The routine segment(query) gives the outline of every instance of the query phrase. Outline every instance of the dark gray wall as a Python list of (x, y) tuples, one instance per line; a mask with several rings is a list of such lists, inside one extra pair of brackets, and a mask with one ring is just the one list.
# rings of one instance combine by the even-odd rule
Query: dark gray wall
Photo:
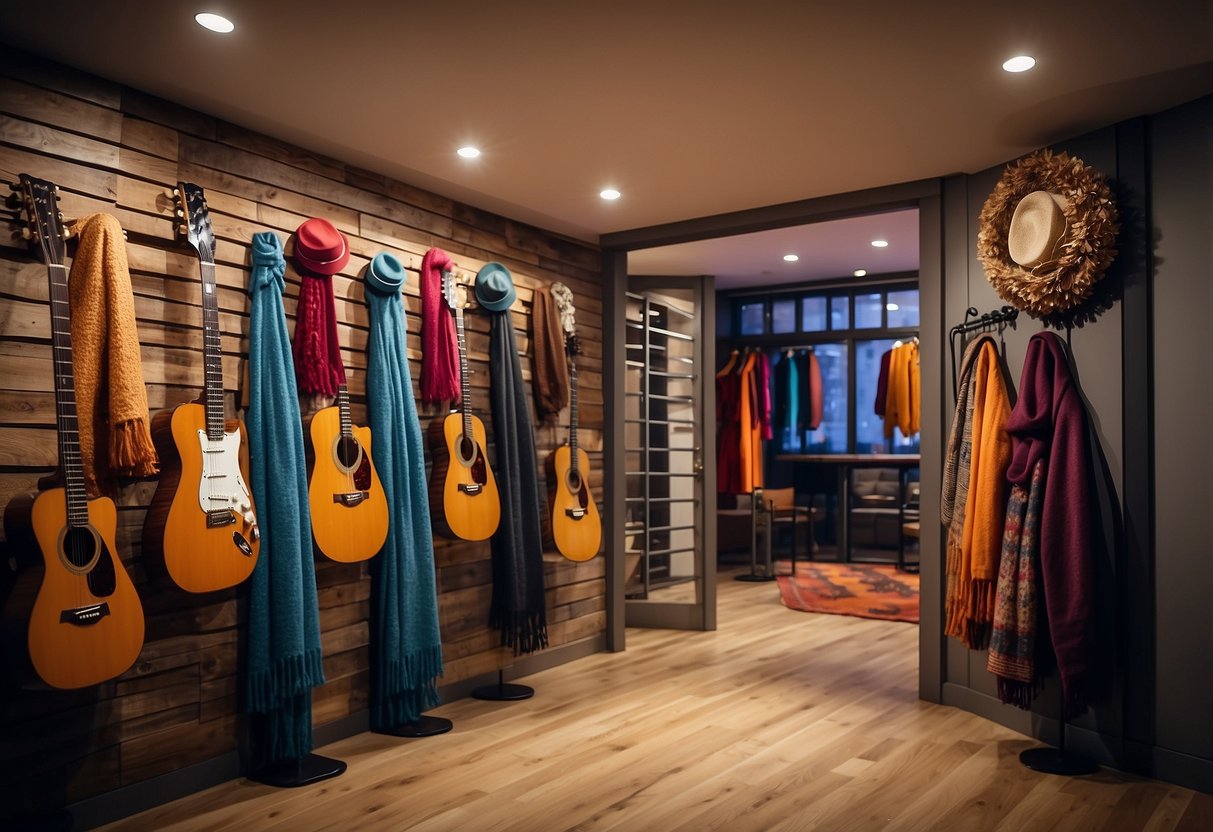
[[(1060, 334), (1070, 340), (1102, 467), (1104, 530), (1098, 582), (1101, 655), (1107, 689), (1100, 702), (1068, 729), (1068, 742), (1105, 763), (1213, 791), (1213, 609), (1206, 599), (1213, 597), (1213, 449), (1209, 437), (1213, 350), (1211, 256), (1213, 170), (1209, 97), (1177, 110), (1103, 129), (1057, 145), (1111, 177), (1122, 214), (1121, 254), (1103, 282), (1117, 300), (1094, 321)], [(1002, 165), (976, 174), (950, 177), (943, 188), (940, 340), (946, 353), (948, 328), (962, 320), (969, 305), (983, 312), (1001, 305), (976, 258), (977, 215), (1002, 172)], [(969, 651), (949, 638), (944, 648), (942, 701), (977, 712), (1023, 732), (1056, 743), (1058, 688), (1050, 678), (1031, 713), (999, 704), (984, 652)], [(1016, 388), (1029, 338), (1043, 326), (1022, 314), (1016, 328), (1005, 333), (1006, 357)], [(939, 448), (951, 415), (951, 372), (945, 359), (944, 417), (931, 444)], [(939, 638), (937, 622), (923, 641)]]
[(1155, 262), (1153, 293), (1154, 344), (1156, 557), (1155, 561), (1157, 689), (1156, 719), (1159, 772), (1164, 775), (1197, 759), (1206, 762), (1205, 790), (1213, 790), (1213, 684), (1213, 477), (1213, 147), (1213, 97), (1151, 118), (1149, 131)]

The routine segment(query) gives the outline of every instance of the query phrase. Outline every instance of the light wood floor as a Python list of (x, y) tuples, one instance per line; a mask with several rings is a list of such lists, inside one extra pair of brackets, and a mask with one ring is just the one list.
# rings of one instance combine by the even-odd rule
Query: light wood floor
[(773, 584), (743, 584), (721, 577), (717, 633), (629, 630), (627, 653), (597, 655), (525, 679), (538, 691), (532, 700), (511, 704), (463, 700), (434, 711), (455, 720), (455, 731), (442, 737), (409, 741), (365, 733), (319, 750), (349, 763), (346, 775), (310, 788), (284, 791), (237, 780), (113, 825), (113, 830), (468, 830), (756, 830), (1181, 830), (1213, 830), (1213, 797), (1111, 772), (1077, 780), (1034, 774), (1018, 765), (1017, 752), (1035, 743), (1021, 735), (957, 710), (916, 700), (916, 626), (803, 613), (782, 608)]

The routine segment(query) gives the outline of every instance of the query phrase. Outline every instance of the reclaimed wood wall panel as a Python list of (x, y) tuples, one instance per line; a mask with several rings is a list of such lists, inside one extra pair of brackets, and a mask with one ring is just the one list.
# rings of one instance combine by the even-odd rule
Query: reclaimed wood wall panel
[[(503, 262), (513, 273), (519, 299), (511, 310), (526, 378), (530, 382), (530, 311), (534, 288), (560, 279), (575, 292), (584, 351), (579, 363), (582, 443), (592, 457), (591, 485), (602, 495), (602, 308), (597, 248), (509, 220), (88, 75), (15, 52), (0, 52), (0, 181), (8, 185), (23, 171), (59, 184), (66, 218), (100, 210), (117, 216), (126, 230), (145, 378), (153, 411), (195, 399), (202, 384), (200, 288), (196, 256), (175, 237), (172, 188), (180, 178), (204, 187), (217, 239), (217, 283), (227, 407), (234, 414), (244, 400), (248, 349), (248, 245), (254, 231), (275, 230), (284, 241), (307, 217), (325, 216), (350, 238), (350, 265), (333, 279), (340, 341), (349, 377), (354, 419), (363, 423), (368, 321), (360, 273), (379, 251), (393, 252), (412, 273), (405, 291), (408, 355), (415, 382), (420, 376), (420, 303), (417, 274), (423, 255), (433, 245), (447, 250), (469, 277), (487, 261)], [(128, 482), (119, 495), (118, 545), (144, 602), (148, 637), (137, 663), (122, 677), (87, 691), (26, 691), (9, 682), (0, 693), (0, 766), (13, 773), (0, 786), (0, 818), (100, 794), (240, 748), (244, 724), (239, 714), (241, 633), (245, 594), (241, 588), (197, 597), (151, 579), (142, 559), (141, 530), (155, 481)], [(19, 236), (20, 224), (11, 205), (0, 221), (0, 504), (32, 489), (57, 464), (46, 271)], [(327, 684), (314, 696), (313, 723), (321, 726), (367, 708), (370, 583), (367, 565), (316, 561)], [(435, 539), (447, 685), (510, 663), (486, 621), (491, 592), (488, 544)], [(605, 630), (605, 573), (602, 559), (574, 564), (551, 552), (544, 554), (550, 638), (553, 647), (596, 636)], [(467, 316), (473, 402), (492, 434), (488, 389), (488, 318), (473, 308)], [(568, 429), (552, 423), (535, 427), (540, 459), (566, 439)], [(284, 305), (292, 331), (300, 279), (289, 264)], [(9, 565), (38, 555), (3, 540)], [(423, 424), (439, 413), (422, 408)], [(1, 569), (5, 591), (13, 573)]]

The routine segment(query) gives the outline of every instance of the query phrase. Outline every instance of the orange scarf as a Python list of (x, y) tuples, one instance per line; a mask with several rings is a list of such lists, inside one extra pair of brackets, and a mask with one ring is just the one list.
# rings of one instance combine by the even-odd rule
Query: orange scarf
[(73, 359), (82, 464), (88, 492), (93, 495), (116, 492), (116, 478), (150, 476), (158, 471), (158, 458), (150, 436), (147, 394), (141, 367), (140, 347), (123, 231), (117, 219), (107, 214), (91, 214), (78, 220), (73, 228), (80, 241), (72, 264), (69, 282)]

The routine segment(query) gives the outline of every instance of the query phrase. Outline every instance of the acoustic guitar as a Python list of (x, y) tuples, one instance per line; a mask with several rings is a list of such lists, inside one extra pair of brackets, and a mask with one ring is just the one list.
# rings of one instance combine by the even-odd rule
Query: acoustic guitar
[(86, 493), (78, 429), (73, 369), (67, 270), (64, 265), (65, 241), (54, 184), (22, 174), (19, 181), (30, 224), (25, 235), (39, 246), (48, 269), (59, 462), (63, 485), (11, 501), (5, 513), (5, 528), (9, 541), (35, 541), (43, 559), (20, 575), (4, 612), (8, 634), (24, 633), (32, 668), (43, 682), (55, 688), (72, 689), (95, 685), (120, 675), (134, 663), (143, 646), (145, 625), (141, 602), (121, 560), (115, 541), (117, 518), (115, 503), (107, 497), (89, 498)]
[(597, 505), (587, 485), (590, 468), (588, 454), (578, 446), (578, 389), (576, 371), (576, 357), (580, 351), (579, 337), (575, 334), (575, 316), (570, 297), (554, 297), (564, 329), (570, 381), (570, 425), (568, 442), (554, 450), (548, 457), (546, 467), (549, 511), (553, 541), (557, 550), (567, 559), (578, 562), (590, 560), (598, 554), (602, 537), (601, 521)]
[(443, 296), (447, 306), (455, 313), (461, 384), (461, 409), (431, 422), (429, 433), (433, 463), (430, 481), (431, 504), (442, 508), (433, 512), (435, 529), (445, 536), (474, 541), (489, 539), (497, 529), (500, 519), (500, 502), (496, 483), (484, 450), (487, 443), (483, 422), (472, 414), (463, 307), (458, 297), (454, 272), (443, 273)]
[(343, 383), (339, 388), (336, 404), (318, 411), (310, 417), (305, 433), (309, 436), (309, 502), (314, 543), (321, 553), (333, 560), (346, 563), (367, 560), (379, 552), (386, 541), (389, 521), (387, 501), (371, 458), (371, 428), (352, 425), (347, 387)]
[(162, 462), (162, 474), (144, 525), (144, 549), (155, 564), (162, 564), (170, 579), (187, 592), (202, 593), (231, 587), (245, 580), (253, 572), (259, 552), (260, 534), (248, 485), (246, 437), (241, 422), (225, 420), (223, 376), (214, 257), (215, 241), (203, 190), (195, 184), (180, 182), (175, 192), (178, 215), (186, 220), (178, 229), (198, 254), (202, 284), (204, 388), (199, 400), (156, 414), (150, 429)]

